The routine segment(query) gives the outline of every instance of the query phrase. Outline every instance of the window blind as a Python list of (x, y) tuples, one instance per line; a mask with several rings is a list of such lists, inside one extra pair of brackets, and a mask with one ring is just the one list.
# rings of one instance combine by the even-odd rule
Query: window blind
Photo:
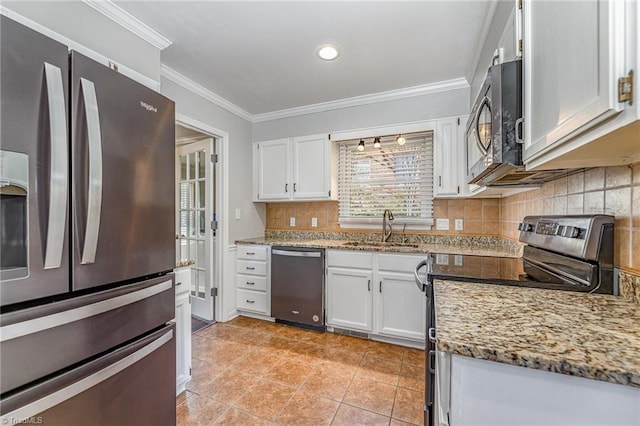
[(375, 223), (372, 219), (380, 219), (385, 209), (391, 209), (397, 221), (418, 224), (431, 225), (433, 213), (433, 132), (405, 134), (406, 143), (401, 146), (396, 143), (395, 136), (381, 137), (381, 148), (374, 148), (370, 138), (363, 152), (357, 150), (359, 140), (338, 142), (339, 157), (338, 178), (339, 223), (344, 224), (361, 222), (366, 223)]

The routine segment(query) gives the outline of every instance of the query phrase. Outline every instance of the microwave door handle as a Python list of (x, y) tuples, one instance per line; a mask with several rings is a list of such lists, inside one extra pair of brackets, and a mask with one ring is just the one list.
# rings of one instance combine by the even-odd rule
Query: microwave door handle
[(50, 132), (50, 166), (48, 219), (45, 254), (44, 259), (44, 269), (52, 269), (61, 267), (64, 243), (67, 208), (68, 180), (68, 159), (66, 111), (62, 73), (61, 68), (45, 62), (45, 72)]
[(99, 233), (102, 198), (103, 179), (102, 170), (103, 165), (102, 154), (102, 146), (99, 111), (94, 83), (82, 77), (81, 82), (87, 128), (89, 155), (89, 183), (87, 201), (87, 219), (85, 231), (85, 238), (81, 260), (81, 264), (89, 264), (94, 263), (96, 254)]
[(484, 147), (484, 146), (480, 140), (480, 136), (479, 121), (480, 115), (483, 109), (483, 105), (487, 104), (487, 106), (491, 113), (491, 109), (489, 105), (489, 100), (487, 96), (485, 96), (480, 103), (476, 112), (475, 121), (476, 132), (477, 136), (476, 139), (476, 143), (484, 156), (488, 153), (488, 148)]

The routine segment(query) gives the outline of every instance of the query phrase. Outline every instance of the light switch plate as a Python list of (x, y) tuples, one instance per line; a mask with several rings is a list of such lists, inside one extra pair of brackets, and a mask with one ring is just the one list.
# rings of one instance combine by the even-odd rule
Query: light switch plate
[(455, 219), (455, 230), (458, 231), (462, 231), (463, 229), (463, 219)]
[(311, 227), (315, 228), (316, 227), (318, 226), (317, 218), (316, 217), (312, 217), (314, 218), (311, 218)]
[(241, 218), (241, 210), (240, 208), (236, 208), (235, 211), (235, 218), (236, 220), (240, 220)]
[(295, 223), (296, 223), (295, 217), (291, 217), (290, 220), (290, 227), (295, 227)]
[(437, 219), (436, 222), (436, 229), (439, 230), (449, 230), (449, 219)]

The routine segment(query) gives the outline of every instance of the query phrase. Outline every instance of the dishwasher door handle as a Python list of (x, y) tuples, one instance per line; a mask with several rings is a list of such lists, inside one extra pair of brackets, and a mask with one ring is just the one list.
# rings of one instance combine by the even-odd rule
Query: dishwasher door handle
[(272, 250), (272, 255), (288, 256), (295, 257), (311, 257), (318, 258), (322, 256), (322, 252), (312, 251), (308, 251), (302, 252), (296, 251), (274, 250)]

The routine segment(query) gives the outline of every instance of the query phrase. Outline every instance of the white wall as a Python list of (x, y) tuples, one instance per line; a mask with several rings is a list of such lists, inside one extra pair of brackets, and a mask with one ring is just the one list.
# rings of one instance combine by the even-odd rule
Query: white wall
[[(470, 96), (469, 105), (472, 105), (483, 82), (486, 76), (487, 71), (491, 64), (495, 49), (499, 47), (501, 43), (501, 38), (511, 15), (514, 11), (515, 7), (515, 1), (499, 1), (496, 8), (485, 42), (480, 55), (478, 63), (471, 80)], [(515, 47), (515, 41), (511, 39), (507, 38), (502, 43), (509, 43), (509, 46), (505, 46), (507, 50), (512, 51)], [(511, 60), (515, 58), (506, 57), (505, 60)]]
[(468, 114), (469, 106), (469, 89), (459, 89), (450, 91), (418, 96), (402, 99), (340, 109), (257, 123), (253, 124), (253, 140), (257, 141), (347, 130), (418, 121), (451, 116)]
[[(265, 213), (264, 204), (252, 204), (252, 159), (251, 136), (251, 123), (241, 118), (189, 91), (168, 79), (162, 78), (161, 83), (161, 93), (176, 102), (176, 113), (181, 114), (229, 133), (229, 158), (225, 159), (229, 172), (229, 205), (219, 212), (220, 215), (226, 214), (229, 220), (229, 245), (234, 244), (235, 240), (260, 236), (264, 234), (265, 220)], [(235, 208), (241, 209), (241, 220), (235, 220)]]
[(156, 81), (160, 81), (160, 51), (153, 46), (109, 19), (81, 1), (2, 1), (2, 6), (7, 8), (109, 58), (115, 62), (126, 66)]

